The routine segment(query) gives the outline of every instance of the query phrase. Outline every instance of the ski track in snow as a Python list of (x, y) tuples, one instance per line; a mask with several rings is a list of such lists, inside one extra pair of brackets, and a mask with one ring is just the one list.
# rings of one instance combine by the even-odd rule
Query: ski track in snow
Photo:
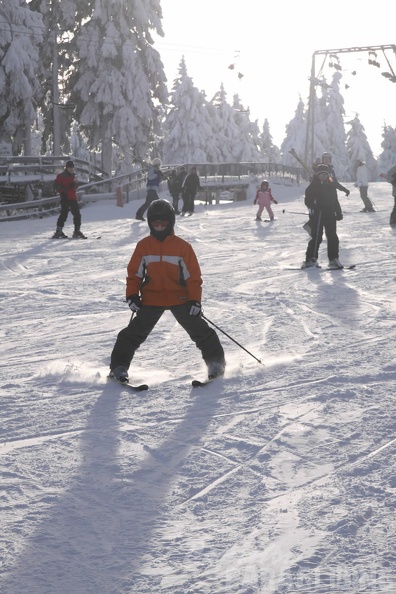
[[(301, 211), (303, 188), (277, 187), (277, 220), (271, 226), (256, 225), (252, 201), (198, 208), (193, 217), (177, 220), (176, 232), (194, 245), (204, 276), (204, 314), (264, 362), (260, 365), (220, 333), (228, 361), (226, 377), (200, 390), (191, 389), (191, 378), (205, 376), (198, 352), (171, 315), (166, 314), (136, 355), (131, 371), (132, 382), (149, 382), (149, 392), (136, 394), (106, 381), (109, 357), (117, 333), (131, 317), (123, 301), (126, 266), (136, 241), (146, 235), (147, 227), (134, 222), (135, 203), (120, 209), (109, 203), (90, 205), (82, 210), (84, 233), (101, 241), (49, 241), (55, 218), (1, 224), (0, 246), (2, 267), (0, 336), (4, 351), (0, 367), (0, 521), (0, 594), (234, 594), (352, 594), (396, 592), (395, 511), (396, 506), (395, 339), (395, 265), (394, 235), (387, 224), (392, 201), (388, 183), (369, 185), (381, 212), (364, 218), (357, 191), (353, 187), (339, 228), (341, 261), (358, 264), (352, 273), (318, 274), (284, 270), (288, 266), (302, 263), (308, 237), (301, 229), (303, 216), (279, 213), (281, 208)], [(326, 241), (319, 252), (325, 264)]]

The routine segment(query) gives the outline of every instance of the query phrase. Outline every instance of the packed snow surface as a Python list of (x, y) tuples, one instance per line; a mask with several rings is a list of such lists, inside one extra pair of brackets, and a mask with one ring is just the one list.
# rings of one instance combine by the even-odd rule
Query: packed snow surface
[[(227, 356), (226, 377), (202, 389), (192, 389), (191, 379), (206, 377), (200, 353), (168, 311), (135, 356), (130, 372), (133, 383), (149, 383), (149, 392), (134, 393), (106, 379), (110, 354), (117, 334), (131, 318), (124, 300), (126, 267), (136, 242), (147, 234), (147, 224), (133, 219), (139, 202), (117, 207), (114, 202), (90, 204), (81, 210), (86, 241), (51, 240), (57, 217), (0, 223), (1, 282), (0, 301), (2, 357), (0, 367), (0, 594), (284, 594), (396, 593), (396, 445), (395, 390), (396, 364), (395, 230), (388, 225), (393, 202), (389, 183), (371, 183), (369, 192), (379, 212), (362, 214), (359, 193), (350, 183), (350, 198), (339, 195), (345, 219), (338, 223), (341, 262), (358, 266), (352, 271), (327, 271), (326, 240), (319, 249), (322, 269), (298, 270), (306, 252), (304, 186), (270, 185), (279, 204), (273, 207), (277, 220), (271, 223), (255, 222), (254, 186), (244, 202), (198, 206), (192, 218), (177, 217), (175, 232), (193, 245), (201, 265), (204, 282), (203, 306), (205, 315), (249, 352), (218, 331)], [(72, 234), (70, 215), (64, 231)]]

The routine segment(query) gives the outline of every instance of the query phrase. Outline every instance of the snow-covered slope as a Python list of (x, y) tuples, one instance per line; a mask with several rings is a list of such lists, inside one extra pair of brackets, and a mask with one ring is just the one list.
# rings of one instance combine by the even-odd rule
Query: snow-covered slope
[[(273, 185), (273, 194), (279, 201), (274, 224), (256, 223), (253, 201), (197, 208), (195, 216), (177, 220), (176, 232), (194, 245), (204, 275), (204, 314), (265, 364), (260, 364), (220, 332), (228, 363), (225, 379), (202, 389), (191, 389), (191, 378), (205, 376), (200, 354), (170, 314), (166, 314), (133, 359), (131, 380), (150, 383), (149, 392), (134, 394), (106, 381), (109, 357), (118, 331), (127, 324), (131, 313), (123, 302), (126, 267), (136, 242), (147, 233), (147, 224), (133, 220), (137, 205), (92, 204), (81, 210), (87, 241), (52, 241), (56, 218), (0, 224), (1, 277), (0, 300), (2, 357), (0, 367), (0, 593), (5, 594), (243, 594), (395, 592), (396, 423), (395, 418), (395, 232), (388, 224), (392, 201), (389, 183), (372, 184), (369, 191), (380, 212), (365, 215), (357, 190), (341, 200), (345, 219), (338, 224), (341, 261), (358, 265), (354, 271), (290, 270), (303, 262), (308, 237), (304, 230), (303, 188)], [(327, 265), (325, 241), (319, 256)]]

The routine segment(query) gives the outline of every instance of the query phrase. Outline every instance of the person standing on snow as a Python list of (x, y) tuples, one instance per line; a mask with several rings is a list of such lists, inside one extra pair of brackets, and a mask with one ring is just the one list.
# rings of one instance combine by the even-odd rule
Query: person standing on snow
[(193, 214), (194, 212), (194, 203), (196, 194), (198, 189), (202, 189), (200, 184), (200, 180), (197, 171), (196, 167), (192, 167), (190, 172), (185, 178), (183, 183), (182, 194), (183, 201), (182, 216), (188, 213)]
[(385, 178), (388, 182), (392, 184), (392, 195), (394, 199), (394, 204), (392, 212), (391, 212), (389, 224), (392, 226), (396, 226), (396, 165), (389, 170), (387, 174), (381, 174), (380, 177)]
[(73, 216), (74, 228), (73, 239), (86, 239), (85, 235), (80, 231), (81, 221), (81, 215), (76, 192), (78, 183), (74, 171), (74, 162), (70, 160), (66, 162), (64, 171), (56, 176), (54, 187), (57, 192), (59, 192), (61, 200), (61, 211), (57, 221), (56, 231), (53, 236), (54, 239), (64, 239), (69, 237), (63, 232), (63, 227), (67, 219), (69, 211), (71, 211)]
[(323, 230), (325, 230), (327, 241), (327, 250), (329, 262), (329, 268), (344, 268), (339, 260), (339, 241), (336, 228), (337, 222), (343, 218), (339, 202), (337, 196), (336, 182), (331, 178), (328, 166), (320, 163), (317, 168), (316, 172), (311, 182), (307, 187), (305, 191), (305, 204), (310, 211), (311, 238), (307, 247), (305, 261), (301, 268), (306, 268), (318, 266), (318, 252), (323, 236)]
[[(180, 213), (178, 206), (179, 199), (182, 185), (182, 182), (180, 182), (180, 178), (175, 169), (173, 169), (170, 173), (168, 180), (168, 190), (172, 198), (172, 204), (176, 215), (179, 215)], [(184, 177), (183, 180), (184, 182)]]
[(150, 205), (154, 200), (158, 200), (159, 197), (158, 194), (161, 182), (165, 179), (168, 179), (166, 175), (160, 169), (161, 165), (161, 161), (158, 157), (152, 160), (152, 165), (148, 168), (147, 175), (147, 183), (146, 181), (147, 193), (145, 203), (142, 205), (140, 207), (136, 213), (135, 218), (138, 220), (144, 221), (145, 220), (143, 216), (145, 212)]
[(207, 323), (202, 316), (201, 300), (202, 296), (202, 281), (200, 268), (192, 245), (174, 234), (175, 211), (168, 201), (160, 199), (152, 202), (148, 209), (147, 218), (151, 234), (138, 242), (129, 262), (126, 287), (126, 296), (128, 305), (134, 315), (128, 326), (120, 331), (111, 355), (110, 376), (122, 382), (128, 382), (128, 370), (135, 352), (146, 339), (165, 311), (169, 310), (197, 346), (208, 368), (208, 378), (213, 379), (223, 375), (225, 368), (224, 352), (216, 332)]
[(277, 200), (272, 196), (271, 190), (269, 186), (269, 181), (265, 180), (261, 182), (260, 187), (257, 192), (254, 200), (254, 204), (260, 205), (256, 214), (256, 221), (262, 221), (261, 217), (264, 207), (265, 207), (267, 211), (270, 218), (270, 222), (274, 220), (274, 214), (271, 207), (271, 203), (278, 204)]
[(363, 202), (364, 207), (360, 212), (374, 212), (374, 208), (372, 203), (368, 195), (368, 173), (366, 164), (362, 160), (358, 159), (356, 161), (356, 181), (355, 185), (359, 190), (360, 196)]
[(325, 151), (322, 155), (322, 164), (323, 164), (327, 165), (329, 172), (329, 174), (333, 181), (334, 181), (336, 185), (336, 189), (345, 193), (346, 197), (350, 196), (350, 191), (338, 182), (333, 165), (332, 164), (332, 158), (330, 153)]

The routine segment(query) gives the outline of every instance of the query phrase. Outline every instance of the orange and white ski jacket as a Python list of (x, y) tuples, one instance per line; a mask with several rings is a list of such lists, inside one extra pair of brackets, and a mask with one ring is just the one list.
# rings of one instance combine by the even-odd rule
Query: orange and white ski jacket
[(192, 246), (180, 237), (173, 234), (161, 242), (150, 235), (138, 242), (132, 256), (127, 269), (128, 273), (126, 285), (126, 296), (141, 294), (142, 305), (169, 307), (182, 304), (192, 300), (201, 302), (202, 290), (202, 282), (200, 266)]

